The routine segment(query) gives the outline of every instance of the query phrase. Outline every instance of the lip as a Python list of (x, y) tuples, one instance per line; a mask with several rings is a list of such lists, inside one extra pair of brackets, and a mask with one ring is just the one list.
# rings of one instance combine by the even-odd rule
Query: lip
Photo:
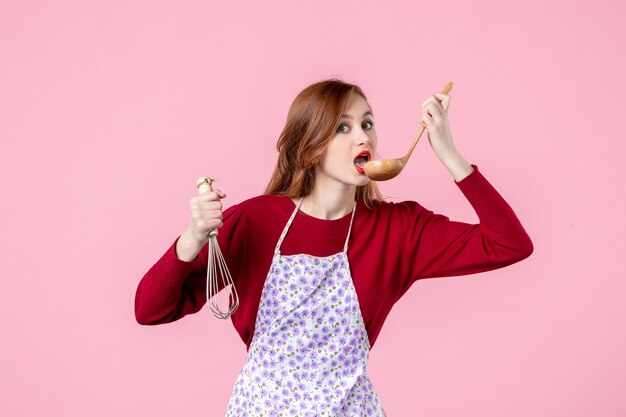
[[(368, 162), (371, 161), (372, 157), (371, 156), (371, 151), (367, 150), (364, 150), (360, 152), (353, 158), (353, 160), (363, 155), (367, 155)], [(363, 175), (365, 173), (364, 169), (355, 164), (354, 164), (356, 171)]]

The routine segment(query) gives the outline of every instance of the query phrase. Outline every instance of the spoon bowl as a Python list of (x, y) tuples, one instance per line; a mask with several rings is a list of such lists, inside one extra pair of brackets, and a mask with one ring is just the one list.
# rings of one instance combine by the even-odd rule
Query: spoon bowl
[[(406, 155), (400, 158), (385, 159), (379, 160), (373, 160), (366, 163), (363, 168), (367, 177), (375, 181), (385, 181), (394, 178), (402, 171), (425, 129), (425, 125), (422, 124), (415, 139)], [(454, 85), (450, 81), (443, 90), (443, 94), (448, 94)]]
[(375, 181), (385, 181), (393, 178), (399, 174), (404, 167), (405, 163), (403, 158), (398, 158), (396, 159), (391, 159), (373, 160), (366, 163), (363, 168), (367, 177)]

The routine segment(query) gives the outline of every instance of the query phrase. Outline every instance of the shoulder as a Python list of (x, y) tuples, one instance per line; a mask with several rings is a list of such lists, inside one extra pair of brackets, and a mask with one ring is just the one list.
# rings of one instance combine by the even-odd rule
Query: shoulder
[(294, 206), (292, 201), (288, 197), (276, 195), (260, 195), (242, 201), (239, 203), (230, 207), (224, 211), (224, 215), (236, 212), (239, 216), (243, 215), (248, 218), (251, 219), (262, 217), (266, 218), (275, 216), (280, 217), (288, 216), (293, 210)]
[(359, 208), (370, 216), (381, 217), (399, 217), (413, 215), (418, 215), (422, 213), (430, 212), (418, 202), (409, 200), (405, 201), (395, 202), (391, 201), (377, 200), (375, 203), (373, 208), (369, 208), (362, 202), (359, 203)]
[(378, 230), (378, 234), (382, 229), (388, 234), (404, 234), (413, 230), (430, 221), (435, 214), (417, 202), (408, 200), (399, 202), (385, 201), (378, 201), (372, 209), (368, 208), (363, 202), (356, 208), (361, 210), (361, 215), (357, 212), (355, 219), (355, 223), (366, 229)]
[(281, 210), (288, 208), (293, 209), (293, 202), (288, 197), (276, 195), (259, 195), (240, 202), (239, 205), (246, 213), (255, 211), (272, 209)]

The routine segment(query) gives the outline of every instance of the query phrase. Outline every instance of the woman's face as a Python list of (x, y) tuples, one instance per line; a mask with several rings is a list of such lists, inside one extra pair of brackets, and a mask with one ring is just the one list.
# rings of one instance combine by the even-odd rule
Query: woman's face
[(362, 168), (365, 162), (369, 161), (375, 153), (377, 144), (377, 137), (374, 125), (373, 115), (367, 102), (358, 94), (352, 94), (348, 102), (347, 109), (340, 119), (340, 124), (335, 133), (321, 157), (316, 170), (316, 180), (333, 181), (349, 185), (361, 186), (366, 185), (369, 181)]

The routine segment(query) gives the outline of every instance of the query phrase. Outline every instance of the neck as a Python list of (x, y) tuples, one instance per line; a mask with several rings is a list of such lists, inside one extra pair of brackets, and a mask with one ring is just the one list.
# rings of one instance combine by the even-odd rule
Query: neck
[[(318, 218), (328, 220), (335, 220), (343, 217), (352, 212), (355, 205), (356, 186), (343, 184), (329, 183), (322, 181), (316, 181), (313, 191), (309, 195), (305, 196), (301, 205), (300, 210), (309, 215)], [(299, 200), (299, 198), (292, 199), (296, 205)]]

